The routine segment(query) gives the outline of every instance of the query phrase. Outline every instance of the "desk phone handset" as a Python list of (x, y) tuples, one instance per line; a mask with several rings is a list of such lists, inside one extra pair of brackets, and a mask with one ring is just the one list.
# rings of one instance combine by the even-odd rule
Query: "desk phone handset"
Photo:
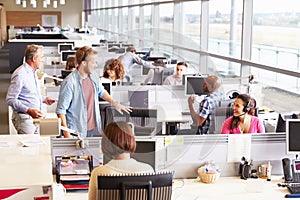
[(292, 183), (290, 182), (296, 183), (300, 183), (300, 160), (296, 159), (292, 160), (289, 158), (283, 158), (282, 161), (283, 170), (285, 182), (288, 183)]

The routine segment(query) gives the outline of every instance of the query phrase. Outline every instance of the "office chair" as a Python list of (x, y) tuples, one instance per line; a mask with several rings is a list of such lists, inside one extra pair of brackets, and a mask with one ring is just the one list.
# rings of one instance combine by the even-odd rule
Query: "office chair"
[(109, 106), (105, 108), (105, 112), (104, 127), (102, 128), (105, 128), (107, 124), (112, 123), (110, 122), (123, 121), (130, 122), (134, 124), (135, 135), (140, 136), (151, 136), (156, 134), (158, 128), (157, 121), (157, 110), (155, 109), (141, 108), (133, 108), (131, 113), (130, 111), (129, 115), (128, 113), (124, 112), (121, 115), (113, 106)]
[(102, 175), (98, 176), (98, 183), (97, 200), (163, 200), (171, 200), (172, 190), (172, 172), (158, 172), (147, 174), (113, 175)]
[(213, 132), (218, 133), (220, 133), (222, 125), (223, 125), (223, 123), (228, 117), (233, 115), (233, 111), (231, 107), (216, 107), (214, 113), (214, 123), (215, 131)]

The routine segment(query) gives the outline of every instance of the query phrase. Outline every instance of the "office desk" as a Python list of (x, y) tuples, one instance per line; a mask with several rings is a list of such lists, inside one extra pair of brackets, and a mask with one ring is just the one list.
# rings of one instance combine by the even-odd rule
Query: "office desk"
[[(38, 135), (4, 135), (0, 137), (0, 155), (1, 159), (0, 170), (0, 188), (19, 186), (42, 185), (50, 185), (53, 183), (52, 168), (52, 164), (50, 146), (50, 141), (49, 137), (41, 137)], [(28, 147), (23, 147), (20, 141), (27, 142)]]
[(227, 200), (255, 200), (275, 200), (284, 199), (285, 194), (289, 193), (286, 188), (278, 187), (277, 183), (281, 182), (280, 177), (272, 177), (272, 181), (266, 181), (266, 179), (250, 179), (244, 180), (239, 177), (222, 177), (213, 184), (206, 184), (193, 179), (174, 180), (174, 187), (172, 195), (172, 200), (184, 200), (188, 199), (197, 200), (214, 200), (218, 199)]
[[(267, 200), (281, 200), (285, 199), (284, 195), (289, 193), (287, 187), (278, 187), (277, 183), (281, 182), (280, 177), (271, 177), (274, 179), (271, 181), (266, 181), (266, 179), (252, 179), (244, 180), (239, 177), (221, 177), (218, 181), (212, 184), (207, 184), (203, 183), (198, 180), (194, 179), (182, 179), (174, 180), (172, 196), (172, 200), (215, 200), (219, 199), (226, 200)], [(87, 199), (88, 195), (87, 193), (69, 193), (65, 195), (65, 200), (83, 200)]]

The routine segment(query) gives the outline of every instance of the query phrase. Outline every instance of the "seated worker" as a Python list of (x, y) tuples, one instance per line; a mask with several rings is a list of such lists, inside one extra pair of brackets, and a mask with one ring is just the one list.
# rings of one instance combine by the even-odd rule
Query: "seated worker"
[(163, 85), (182, 85), (182, 75), (187, 71), (187, 67), (188, 67), (187, 63), (183, 62), (178, 62), (176, 67), (176, 71), (175, 74), (172, 75), (167, 77), (166, 78), (163, 83)]
[(147, 76), (144, 81), (144, 85), (162, 85), (162, 71), (165, 67), (166, 69), (166, 65), (162, 59), (158, 59), (153, 62), (151, 67), (148, 68), (150, 68), (148, 72)]
[(114, 58), (106, 61), (104, 69), (103, 76), (102, 75), (101, 79), (107, 79), (113, 82), (121, 81), (120, 82), (126, 81), (125, 76), (124, 66), (123, 65), (120, 59), (114, 59)]
[(254, 133), (264, 133), (265, 129), (263, 123), (260, 119), (255, 116), (256, 101), (247, 94), (241, 94), (239, 95), (238, 95), (232, 107), (233, 111), (233, 116), (230, 117), (225, 120), (222, 126), (221, 130), (221, 134), (233, 134)]
[(68, 57), (65, 68), (65, 70), (69, 70), (74, 71), (76, 68), (76, 61), (75, 57)]
[(208, 93), (208, 95), (200, 102), (199, 107), (199, 113), (195, 111), (193, 105), (195, 98), (194, 96), (190, 96), (188, 99), (188, 103), (191, 117), (192, 117), (194, 124), (198, 126), (198, 129), (197, 134), (204, 134), (213, 133), (214, 130), (210, 129), (211, 125), (210, 123), (211, 121), (211, 117), (214, 112), (214, 108), (218, 106), (220, 101), (224, 99), (224, 95), (219, 90), (220, 86), (221, 86), (219, 78), (216, 76), (211, 75), (206, 78), (205, 77), (205, 81), (202, 86), (204, 92)]
[(97, 178), (99, 174), (106, 175), (126, 174), (135, 173), (150, 173), (154, 172), (153, 168), (149, 165), (145, 163), (139, 162), (130, 157), (135, 151), (136, 147), (136, 143), (135, 139), (134, 134), (130, 125), (126, 122), (113, 122), (108, 124), (104, 131), (103, 136), (101, 141), (101, 145), (102, 151), (104, 155), (104, 162), (108, 161), (105, 165), (95, 168), (92, 172), (89, 184), (88, 200), (95, 200), (97, 192)]
[(125, 76), (128, 82), (131, 81), (132, 81), (130, 76), (130, 72), (134, 64), (137, 64), (142, 65), (146, 67), (150, 67), (150, 63), (147, 62), (142, 59), (136, 54), (136, 50), (134, 46), (128, 46), (126, 50), (125, 54), (122, 55), (117, 58), (120, 59), (124, 66), (125, 72)]

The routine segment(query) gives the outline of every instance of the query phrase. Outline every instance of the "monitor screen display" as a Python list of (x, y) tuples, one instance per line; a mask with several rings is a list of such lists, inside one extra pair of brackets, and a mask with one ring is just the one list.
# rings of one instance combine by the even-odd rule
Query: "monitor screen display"
[[(111, 93), (112, 83), (110, 82), (106, 82), (104, 83), (102, 82), (103, 87), (105, 88), (107, 92), (111, 95)], [(101, 103), (109, 103), (100, 97), (98, 99), (100, 104)]]
[(186, 76), (185, 79), (185, 95), (191, 95), (196, 94), (194, 95), (199, 95), (199, 96), (207, 94), (207, 93), (203, 91), (203, 87), (202, 86), (205, 81), (205, 77), (201, 76)]
[(130, 91), (129, 89), (128, 94), (129, 105), (134, 108), (148, 108), (149, 104), (149, 97), (148, 99), (149, 94), (148, 90), (138, 91)]
[(131, 157), (137, 160), (138, 161), (149, 164), (150, 165), (155, 169), (155, 161), (156, 145), (156, 141), (154, 140), (145, 140), (141, 141), (137, 140), (136, 143), (137, 143), (135, 152)]
[(300, 119), (287, 119), (286, 122), (286, 138), (287, 154), (300, 154)]
[(66, 51), (73, 50), (74, 47), (72, 43), (58, 43), (58, 52), (60, 55), (62, 51)]
[(69, 56), (70, 57), (75, 57), (75, 55), (76, 51), (70, 50), (68, 51), (62, 51), (61, 54), (61, 61), (64, 65), (65, 64)]

